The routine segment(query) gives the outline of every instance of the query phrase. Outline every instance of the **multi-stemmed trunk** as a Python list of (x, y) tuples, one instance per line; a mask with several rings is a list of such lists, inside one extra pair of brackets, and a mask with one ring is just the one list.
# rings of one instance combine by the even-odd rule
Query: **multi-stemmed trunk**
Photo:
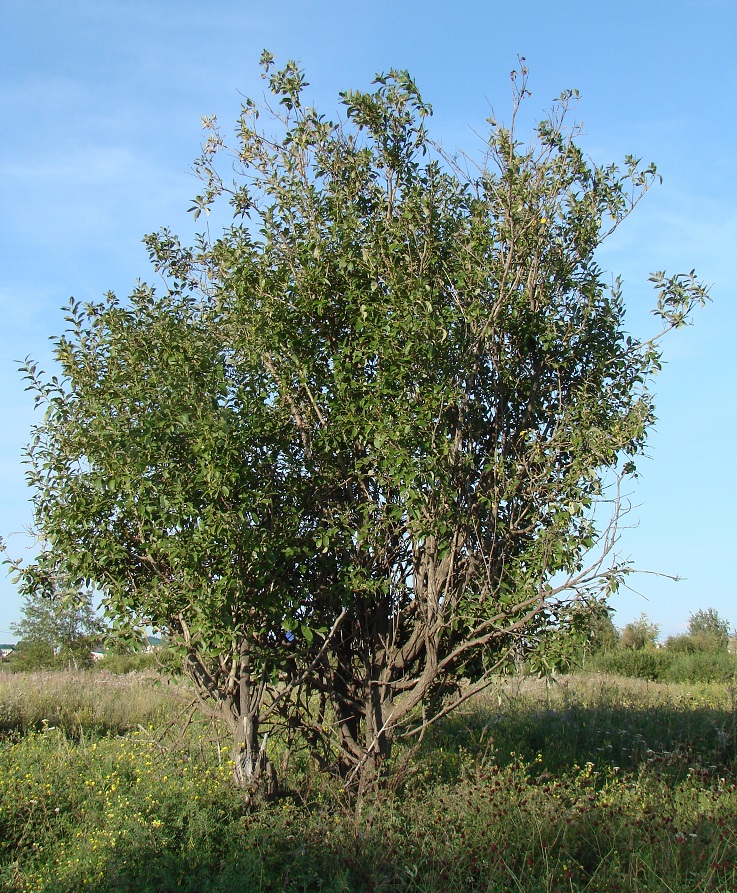
[(239, 676), (237, 689), (238, 697), (238, 705), (237, 714), (232, 724), (234, 737), (233, 754), (233, 775), (236, 786), (248, 792), (249, 796), (271, 796), (276, 792), (277, 780), (274, 768), (267, 756), (266, 747), (268, 739), (268, 734), (260, 736), (260, 715), (265, 687), (263, 679), (254, 681), (250, 643), (245, 638), (240, 647)]
[(232, 756), (234, 765), (233, 776), (235, 785), (248, 793), (249, 797), (272, 796), (276, 793), (277, 779), (274, 767), (268, 758), (266, 749), (268, 735), (259, 738), (259, 717), (252, 712), (247, 711), (239, 717), (234, 733), (234, 742)]
[(196, 648), (191, 647), (188, 655), (187, 668), (194, 683), (200, 706), (206, 714), (223, 722), (232, 734), (233, 779), (235, 786), (242, 790), (249, 802), (274, 795), (277, 789), (277, 779), (275, 770), (267, 755), (268, 734), (262, 734), (262, 711), (266, 690), (264, 666), (254, 668), (251, 642), (244, 638), (237, 652), (231, 653), (230, 660), (219, 662), (219, 672), (203, 658)]

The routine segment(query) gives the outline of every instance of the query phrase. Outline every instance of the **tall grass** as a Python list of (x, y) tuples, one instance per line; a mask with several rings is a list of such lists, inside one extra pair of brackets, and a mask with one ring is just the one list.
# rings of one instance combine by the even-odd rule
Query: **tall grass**
[[(147, 729), (151, 702), (171, 710), (180, 700), (143, 678), (103, 694), (97, 676), (78, 675), (76, 688), (92, 687), (89, 698), (106, 702), (91, 727), (78, 726), (17, 725), (0, 740), (0, 887), (14, 893), (69, 893), (84, 890), (112, 893), (319, 891), (362, 893), (513, 891), (536, 893), (561, 891), (672, 891), (690, 893), (737, 891), (737, 713), (734, 693), (719, 685), (677, 686), (586, 675), (551, 685), (531, 679), (505, 680), (463, 712), (447, 717), (413, 751), (398, 749), (392, 777), (358, 812), (339, 781), (317, 774), (305, 755), (297, 754), (285, 779), (292, 794), (250, 813), (229, 783), (230, 769), (214, 728), (194, 723), (182, 734)], [(46, 703), (45, 676), (24, 681), (27, 699)], [(122, 724), (113, 703), (130, 695), (127, 715)], [(0, 704), (20, 690), (0, 686)], [(75, 687), (71, 675), (60, 693)]]
[(451, 775), (457, 772), (466, 753), (485, 753), (501, 766), (520, 758), (529, 764), (538, 763), (542, 772), (561, 773), (586, 763), (635, 773), (652, 764), (661, 765), (661, 771), (671, 771), (679, 765), (684, 773), (695, 766), (718, 766), (730, 774), (737, 774), (737, 689), (711, 683), (698, 685), (655, 683), (644, 680), (583, 674), (565, 677), (551, 683), (528, 677), (509, 678), (476, 700), (471, 709), (450, 715), (430, 736), (426, 745), (436, 768), (445, 760), (451, 760)]
[(0, 672), (0, 732), (16, 731), (22, 733), (49, 728), (59, 728), (68, 736), (76, 736), (80, 731), (123, 734), (141, 724), (148, 725), (162, 723), (175, 707), (177, 690), (163, 683), (154, 673), (149, 676), (130, 674), (123, 677), (92, 670), (50, 670), (25, 673)]

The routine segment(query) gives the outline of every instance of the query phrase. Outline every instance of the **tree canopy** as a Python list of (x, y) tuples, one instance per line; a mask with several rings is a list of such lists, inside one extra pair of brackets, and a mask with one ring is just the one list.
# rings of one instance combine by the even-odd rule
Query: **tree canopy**
[[(682, 323), (707, 294), (693, 275), (653, 275), (662, 332), (643, 343), (626, 334), (620, 282), (607, 280), (596, 259), (597, 247), (629, 214), (658, 175), (629, 156), (622, 167), (587, 160), (566, 120), (574, 94), (564, 92), (527, 146), (517, 136), (517, 110), (528, 94), (526, 69), (515, 72), (511, 123), (489, 125), (484, 158), (448, 157), (426, 133), (431, 110), (406, 71), (378, 76), (370, 92), (343, 92), (344, 120), (332, 122), (306, 102), (304, 73), (293, 62), (278, 70), (267, 52), (261, 60), (275, 107), (245, 100), (232, 148), (212, 117), (203, 120), (208, 136), (195, 168), (204, 185), (191, 210), (209, 225), (190, 248), (165, 229), (145, 239), (164, 288), (140, 284), (128, 299), (69, 305), (67, 331), (56, 341), (57, 378), (26, 364), (29, 385), (46, 411), (27, 450), (36, 524), (43, 548), (22, 576), (28, 592), (50, 586), (61, 572), (99, 588), (118, 627), (140, 623), (164, 630), (198, 689), (202, 705), (233, 728), (239, 784), (271, 776), (266, 734), (279, 724), (324, 766), (365, 787), (400, 736), (417, 739), (429, 723), (481, 688), (547, 611), (557, 615), (616, 586), (627, 566), (609, 561), (621, 502), (606, 484), (633, 473), (654, 416), (649, 382), (659, 366), (658, 336)], [(214, 237), (210, 225), (229, 206), (231, 218)], [(602, 523), (601, 505), (611, 508), (612, 522)]]
[(688, 623), (689, 636), (701, 642), (704, 647), (708, 649), (727, 651), (731, 633), (729, 620), (720, 616), (714, 608), (708, 608), (698, 610), (690, 615)]
[(639, 650), (655, 648), (657, 645), (660, 633), (660, 626), (652, 622), (644, 612), (637, 619), (627, 624), (622, 631), (621, 640), (622, 647), (634, 650)]

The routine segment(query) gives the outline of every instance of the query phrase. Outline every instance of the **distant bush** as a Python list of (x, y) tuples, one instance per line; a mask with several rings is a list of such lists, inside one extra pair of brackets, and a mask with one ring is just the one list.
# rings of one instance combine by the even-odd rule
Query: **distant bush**
[(624, 648), (594, 655), (590, 666), (595, 669), (609, 674), (648, 679), (655, 681), (660, 681), (665, 678), (666, 667), (669, 661), (669, 657), (665, 652), (652, 649), (638, 649)]
[(692, 654), (699, 650), (699, 646), (700, 642), (695, 640), (694, 637), (687, 634), (679, 634), (681, 635), (671, 636), (666, 639), (665, 647), (670, 652)]
[(697, 633), (695, 634), (685, 634), (669, 637), (665, 644), (668, 651), (691, 654), (702, 653), (727, 653), (727, 641), (706, 633)]
[(53, 647), (45, 643), (26, 643), (20, 642), (6, 662), (8, 668), (14, 671), (18, 671), (42, 669), (48, 669), (54, 666), (56, 658)]
[(647, 679), (660, 682), (694, 683), (703, 682), (728, 682), (737, 679), (737, 656), (718, 651), (686, 651), (684, 643), (678, 643), (678, 648), (630, 650), (625, 649), (603, 653), (593, 656), (591, 665), (593, 669), (610, 674)]
[(697, 651), (691, 654), (674, 654), (663, 681), (676, 682), (729, 682), (737, 680), (737, 658), (724, 651)]
[(625, 626), (621, 633), (620, 643), (623, 648), (637, 651), (656, 647), (660, 631), (659, 625), (651, 622), (645, 613), (642, 613), (639, 618)]
[(121, 675), (133, 672), (157, 668), (157, 664), (156, 655), (150, 652), (145, 653), (109, 654), (95, 664), (93, 669), (105, 671), (117, 675)]

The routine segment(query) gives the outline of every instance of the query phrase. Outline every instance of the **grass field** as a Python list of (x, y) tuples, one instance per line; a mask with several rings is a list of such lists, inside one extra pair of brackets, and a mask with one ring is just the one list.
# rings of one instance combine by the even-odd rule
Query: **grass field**
[(570, 677), (551, 687), (532, 679), (509, 679), (435, 729), (408, 765), (359, 811), (337, 782), (316, 774), (306, 760), (293, 760), (286, 781), (294, 793), (248, 814), (229, 782), (226, 739), (212, 723), (193, 723), (183, 736), (171, 720), (181, 708), (182, 691), (143, 676), (102, 677), (98, 674), (47, 673), (0, 676), (0, 889), (56, 893), (85, 890), (147, 893), (237, 891), (596, 891), (737, 891), (737, 693), (723, 685), (667, 685), (597, 676)]

